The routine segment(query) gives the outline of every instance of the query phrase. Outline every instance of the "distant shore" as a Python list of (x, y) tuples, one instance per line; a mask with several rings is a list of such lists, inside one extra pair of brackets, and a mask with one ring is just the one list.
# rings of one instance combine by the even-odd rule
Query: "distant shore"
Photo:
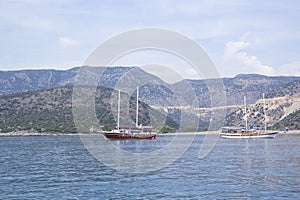
[[(96, 136), (100, 134), (98, 134), (92, 133), (94, 134), (88, 133), (43, 133), (31, 132), (23, 131), (20, 131), (16, 132), (12, 132), (4, 133), (0, 133), (0, 137), (8, 137), (27, 136)], [(168, 133), (161, 133), (157, 134), (160, 136), (167, 135), (205, 135), (210, 134), (208, 135), (215, 134), (220, 134), (220, 131), (206, 131), (204, 132), (186, 132)], [(288, 134), (286, 135), (293, 134), (299, 134), (300, 136), (300, 130), (291, 130), (286, 133), (284, 131), (280, 131), (279, 134)]]
[(57, 133), (59, 132), (55, 133), (44, 133), (30, 132), (26, 132), (20, 131), (18, 132), (12, 132), (4, 133), (0, 133), (0, 137), (7, 136), (15, 137), (20, 136), (85, 136), (83, 135), (96, 136), (100, 134), (94, 134), (94, 133), (92, 134), (88, 133), (90, 134), (84, 133)]
[[(219, 134), (221, 133), (219, 129), (218, 131), (212, 131), (196, 132), (182, 132), (172, 133), (158, 134), (161, 135), (200, 135), (215, 134)], [(289, 131), (287, 132), (289, 133), (285, 133), (284, 131), (279, 131), (279, 134), (300, 134), (300, 130), (291, 130)]]

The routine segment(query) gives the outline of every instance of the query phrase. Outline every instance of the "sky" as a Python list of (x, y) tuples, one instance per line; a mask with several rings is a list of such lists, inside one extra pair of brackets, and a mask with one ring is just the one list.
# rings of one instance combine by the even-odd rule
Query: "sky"
[[(172, 30), (188, 37), (202, 47), (213, 62), (221, 77), (231, 77), (243, 73), (252, 73), (268, 75), (293, 75), (300, 76), (300, 0), (267, 0), (263, 1), (255, 0), (189, 0), (185, 1), (155, 0), (150, 1), (144, 0), (129, 1), (125, 0), (88, 0), (0, 0), (0, 70), (43, 69), (58, 69), (63, 70), (82, 65), (95, 48), (112, 37), (127, 31), (151, 27)], [(167, 65), (174, 65), (178, 73), (184, 76), (193, 78), (195, 75), (193, 70), (188, 70), (180, 59), (166, 53), (145, 51), (136, 53), (120, 59), (113, 64), (118, 65), (126, 65), (130, 66), (147, 64), (151, 63)]]

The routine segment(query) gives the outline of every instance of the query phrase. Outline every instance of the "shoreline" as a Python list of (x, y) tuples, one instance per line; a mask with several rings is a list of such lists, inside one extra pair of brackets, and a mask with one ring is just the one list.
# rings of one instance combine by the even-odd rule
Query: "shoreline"
[[(40, 133), (32, 132), (20, 131), (18, 132), (0, 133), (0, 137), (14, 137), (33, 136), (77, 136), (97, 136), (101, 134), (89, 133)], [(198, 135), (218, 135), (221, 133), (218, 129), (218, 131), (214, 131), (196, 132), (187, 132), (167, 133), (159, 133), (156, 135), (161, 136), (177, 136)], [(287, 133), (286, 133), (283, 131), (279, 131), (279, 134), (282, 135), (291, 135), (291, 134), (295, 135), (299, 134), (300, 136), (300, 130), (291, 130)]]
[[(219, 130), (217, 131), (212, 131), (196, 132), (186, 132), (170, 133), (160, 133), (157, 135), (212, 135), (219, 134), (217, 135), (221, 134), (221, 131)], [(293, 135), (299, 134), (300, 136), (300, 130), (289, 130), (288, 133), (285, 133), (285, 131), (278, 131), (279, 133), (277, 134), (284, 135), (294, 134)]]
[(0, 137), (15, 137), (32, 136), (38, 136), (36, 137), (43, 136), (96, 136), (100, 134), (96, 134), (78, 133), (43, 133), (27, 132), (9, 132), (7, 133), (0, 133)]

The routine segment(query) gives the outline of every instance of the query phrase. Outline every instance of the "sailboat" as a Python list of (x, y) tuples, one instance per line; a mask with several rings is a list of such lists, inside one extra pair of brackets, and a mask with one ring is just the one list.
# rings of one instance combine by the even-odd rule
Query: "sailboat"
[(275, 137), (278, 133), (278, 131), (267, 131), (266, 112), (265, 106), (265, 102), (264, 93), (263, 95), (263, 99), (264, 121), (264, 130), (248, 129), (248, 121), (247, 110), (246, 97), (244, 96), (245, 111), (246, 117), (245, 123), (245, 127), (222, 127), (221, 132), (222, 132), (221, 135), (222, 138), (233, 139), (237, 139), (241, 138), (242, 139), (261, 138), (269, 138), (271, 139)]
[(156, 133), (152, 131), (152, 127), (148, 126), (146, 126), (138, 125), (138, 117), (139, 101), (138, 103), (139, 97), (138, 98), (139, 92), (139, 88), (137, 88), (137, 100), (136, 105), (137, 103), (136, 112), (136, 126), (120, 126), (120, 90), (118, 90), (118, 102), (117, 121), (117, 125), (116, 129), (109, 131), (102, 131), (101, 133), (108, 139), (156, 139)]

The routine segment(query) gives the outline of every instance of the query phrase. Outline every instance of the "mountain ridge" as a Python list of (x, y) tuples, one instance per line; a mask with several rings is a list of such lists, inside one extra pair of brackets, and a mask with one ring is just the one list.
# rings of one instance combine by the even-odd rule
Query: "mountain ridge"
[[(207, 80), (201, 79), (199, 80), (187, 79), (180, 82), (187, 82), (193, 90), (196, 96), (198, 97), (199, 107), (211, 107), (210, 97), (212, 92), (207, 88), (207, 81), (222, 81), (224, 86), (224, 92), (226, 92), (227, 100), (227, 105), (234, 105), (242, 103), (241, 96), (247, 95), (249, 103), (253, 103), (259, 99), (262, 95), (262, 93), (267, 93), (275, 90), (279, 87), (291, 82), (298, 80), (300, 81), (300, 77), (294, 76), (268, 76), (256, 74), (239, 74), (232, 78), (208, 79)], [(0, 95), (37, 90), (74, 85), (76, 80), (76, 76), (81, 68), (80, 67), (76, 67), (66, 70), (31, 70), (9, 71), (0, 71)], [(121, 79), (125, 75), (135, 70), (132, 69), (139, 69), (139, 72), (136, 72), (137, 76), (137, 81), (141, 76), (143, 80), (151, 79), (151, 81), (156, 80), (157, 83), (163, 83), (163, 81), (156, 77), (135, 67), (114, 67), (104, 68), (98, 67), (97, 70), (103, 70), (102, 73), (101, 81), (98, 86), (109, 88), (115, 88), (117, 84)], [(163, 102), (165, 99), (156, 95), (157, 102)], [(176, 86), (181, 84), (179, 82), (172, 85), (172, 89), (176, 91)], [(168, 87), (171, 87), (170, 84), (164, 84)]]
[[(275, 98), (285, 96), (294, 96), (299, 92), (300, 77), (292, 76), (286, 76), (272, 77), (256, 74), (240, 74), (235, 77), (230, 78), (199, 80), (185, 80), (172, 84), (168, 84), (157, 77), (134, 67), (93, 68), (88, 67), (82, 68), (77, 67), (67, 70), (29, 70), (0, 72), (0, 106), (1, 116), (0, 121), (3, 132), (8, 117), (13, 116), (17, 119), (22, 118), (35, 119), (34, 113), (27, 111), (20, 111), (19, 101), (14, 102), (14, 95), (24, 96), (36, 93), (44, 101), (34, 101), (34, 110), (41, 107), (42, 102), (46, 105), (52, 101), (45, 101), (45, 98), (57, 98), (61, 97), (55, 91), (45, 96), (39, 94), (46, 90), (59, 91), (66, 87), (72, 89), (76, 80), (76, 76), (80, 69), (87, 70), (92, 69), (92, 74), (95, 72), (100, 72), (102, 76), (101, 80), (98, 84), (98, 87), (105, 88), (112, 91), (116, 87), (120, 89), (129, 96), (132, 96), (136, 88), (132, 91), (128, 89), (136, 85), (143, 84), (140, 88), (140, 100), (151, 107), (169, 117), (171, 124), (178, 128), (176, 124), (180, 123), (182, 114), (192, 117), (186, 119), (186, 124), (197, 115), (199, 122), (197, 130), (205, 130), (209, 125), (214, 113), (226, 110), (227, 114), (226, 121), (228, 125), (241, 125), (242, 121), (241, 116), (237, 117), (232, 117), (237, 110), (239, 106), (243, 104), (243, 96), (247, 96), (247, 100), (248, 104), (254, 104), (261, 99), (263, 92), (270, 101), (277, 101)], [(298, 107), (288, 107), (291, 105), (286, 104), (277, 107), (276, 116), (281, 116), (281, 118), (276, 119), (279, 124), (273, 123), (273, 127), (281, 128), (286, 125), (293, 127), (298, 127), (299, 116)], [(226, 96), (225, 104), (219, 111), (213, 107), (211, 95), (215, 94), (223, 91)], [(59, 113), (59, 108), (55, 108), (45, 113), (45, 119), (51, 121), (52, 119), (48, 116), (57, 116), (62, 117)], [(70, 118), (60, 120), (61, 122), (68, 121), (63, 127), (71, 127), (63, 130), (67, 132), (74, 132), (74, 127), (71, 123)], [(214, 83), (214, 81), (223, 83), (224, 88), (208, 88), (208, 84)], [(71, 102), (70, 97), (65, 102), (68, 110), (70, 108)], [(283, 115), (284, 109), (292, 109), (287, 116)], [(11, 107), (18, 108), (17, 110), (11, 109), (9, 113), (5, 113), (9, 107), (8, 103)], [(107, 103), (102, 105), (102, 111), (110, 107)], [(12, 129), (6, 128), (6, 131), (21, 129), (14, 126)], [(113, 123), (113, 119), (109, 118), (105, 123)], [(196, 111), (192, 110), (191, 105), (200, 109)], [(158, 118), (156, 120), (159, 124), (162, 118)], [(55, 127), (59, 120), (54, 123), (51, 126)], [(147, 122), (147, 117), (145, 117), (144, 125)], [(253, 115), (258, 119), (260, 116)], [(21, 126), (22, 131), (25, 127)], [(38, 120), (44, 120), (40, 117)], [(87, 81), (87, 85), (91, 84)], [(100, 103), (103, 101), (98, 99)], [(37, 130), (42, 131), (38, 127)], [(15, 115), (15, 112), (20, 115)], [(59, 127), (55, 129), (60, 130)]]

